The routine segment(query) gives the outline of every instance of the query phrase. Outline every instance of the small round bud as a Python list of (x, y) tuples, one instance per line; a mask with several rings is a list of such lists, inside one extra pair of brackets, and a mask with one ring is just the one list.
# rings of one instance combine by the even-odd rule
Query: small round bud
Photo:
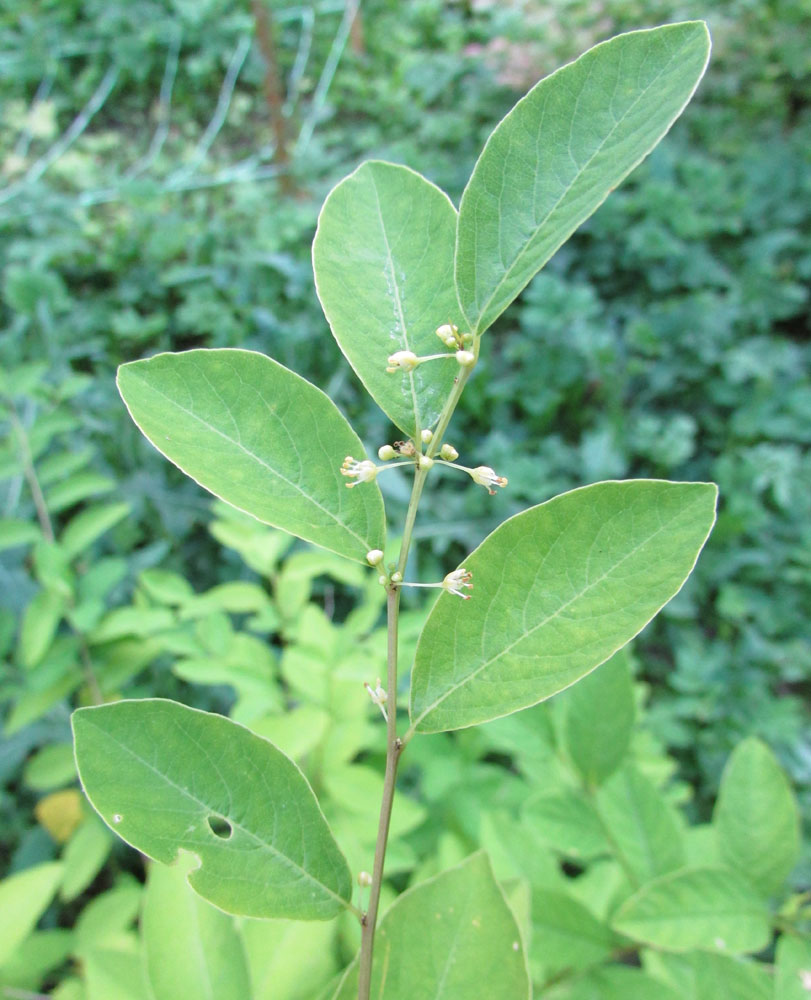
[(406, 351), (398, 351), (388, 357), (388, 366), (385, 371), (392, 373), (401, 370), (409, 372), (414, 370), (420, 364), (420, 360), (414, 352)]
[(371, 566), (375, 566), (382, 562), (384, 558), (383, 550), (375, 549), (369, 551), (366, 556), (367, 561)]
[(458, 345), (457, 339), (458, 335), (458, 329), (455, 325), (449, 324), (443, 324), (435, 331), (437, 336), (445, 346), (455, 349)]
[(475, 364), (475, 355), (471, 352), (467, 350), (458, 350), (455, 355), (458, 362), (462, 367), (470, 367)]
[(372, 876), (369, 872), (365, 871), (361, 871), (358, 875), (358, 883), (361, 888), (367, 888), (371, 887), (373, 881)]
[(403, 579), (402, 573), (396, 570), (391, 576), (391, 583), (401, 583)]
[(421, 469), (427, 470), (431, 468), (435, 461), (427, 456), (424, 455), (420, 456), (419, 465)]
[(396, 453), (394, 449), (391, 445), (385, 444), (378, 449), (378, 458), (383, 461), (388, 461), (396, 457)]
[(379, 583), (382, 585), (387, 585), (388, 581), (386, 576), (384, 575), (380, 575), (378, 579)]
[(423, 443), (428, 444), (432, 441), (433, 437), (433, 432), (427, 428), (421, 431), (421, 439)]
[(444, 443), (440, 451), (440, 457), (445, 460), (452, 462), (459, 458), (459, 452), (451, 445), (447, 443)]

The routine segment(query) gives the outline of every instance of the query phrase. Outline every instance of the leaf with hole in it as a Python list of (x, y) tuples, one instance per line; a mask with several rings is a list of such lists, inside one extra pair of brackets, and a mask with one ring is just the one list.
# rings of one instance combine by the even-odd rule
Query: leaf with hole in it
[[(485, 997), (489, 1000), (519, 1000), (530, 997), (529, 978), (518, 925), (492, 872), (488, 857), (481, 851), (459, 865), (405, 891), (386, 912), (376, 933), (370, 996), (371, 1000), (438, 1000)], [(358, 994), (358, 960), (349, 968), (332, 1000), (353, 1000)]]
[(756, 953), (768, 945), (771, 935), (770, 913), (763, 902), (740, 876), (730, 870), (721, 868), (685, 868), (668, 874), (646, 884), (622, 904), (612, 921), (615, 930), (637, 941), (669, 951), (683, 952), (695, 949), (732, 954)]
[(470, 726), (525, 708), (561, 691), (598, 666), (634, 637), (679, 590), (691, 572), (714, 523), (717, 488), (712, 484), (640, 480), (601, 483), (574, 490), (506, 520), (463, 563), (472, 574), (475, 588), (468, 602), (444, 592), (433, 607), (419, 641), (412, 678), (411, 715), (414, 730), (427, 733)]
[(434, 332), (442, 324), (462, 324), (452, 275), (457, 214), (446, 194), (408, 167), (370, 160), (333, 188), (322, 209), (313, 246), (313, 264), (318, 295), (337, 342), (366, 388), (394, 423), (411, 437), (435, 423), (460, 368), (454, 358), (432, 360), (410, 371), (386, 372), (388, 356), (404, 350), (422, 356), (449, 352)]
[(362, 443), (332, 401), (312, 384), (261, 353), (234, 349), (214, 349), (165, 354), (120, 366), (117, 383), (123, 399), (137, 426), (158, 450), (208, 491), (254, 517), (363, 564), (368, 550), (384, 547), (385, 525), (382, 497), (375, 482), (366, 482), (350, 490), (340, 468), (347, 454), (359, 460), (365, 459)]
[(194, 866), (194, 859), (184, 855), (174, 866), (167, 866), (156, 863), (150, 866), (141, 919), (146, 974), (154, 1000), (197, 1000), (203, 996), (220, 1000), (241, 1000), (251, 994), (247, 965), (235, 921), (202, 899), (188, 886), (187, 877)]
[(799, 810), (789, 780), (770, 748), (759, 739), (751, 738), (738, 744), (724, 769), (713, 819), (721, 856), (726, 863), (747, 878), (767, 896), (779, 893), (798, 857), (800, 846)]
[(565, 241), (663, 137), (689, 101), (703, 75), (709, 58), (710, 40), (705, 22), (688, 22), (620, 35), (599, 45), (538, 83), (508, 114), (489, 137), (461, 199), (455, 266), (460, 305), (472, 329), (479, 333), (488, 328)]
[(246, 916), (327, 919), (339, 912), (351, 897), (351, 876), (310, 787), (297, 766), (270, 743), (228, 719), (158, 698), (79, 709), (72, 717), (78, 773), (88, 799), (106, 823), (127, 842), (158, 862), (171, 864), (181, 850), (195, 854), (200, 863), (189, 875), (189, 883), (199, 894), (227, 912)]

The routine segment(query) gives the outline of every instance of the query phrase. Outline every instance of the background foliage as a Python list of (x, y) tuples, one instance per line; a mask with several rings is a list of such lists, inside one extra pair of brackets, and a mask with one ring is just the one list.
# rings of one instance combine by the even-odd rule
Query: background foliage
[[(82, 961), (90, 997), (104, 986), (105, 952), (91, 928), (129, 927), (140, 904), (142, 871), (83, 810), (75, 788), (67, 719), (70, 706), (120, 694), (169, 696), (255, 724), (301, 760), (316, 790), (335, 801), (333, 824), (355, 870), (368, 862), (378, 800), (379, 737), (359, 682), (381, 672), (380, 596), (361, 570), (251, 526), (220, 508), (152, 451), (126, 417), (112, 382), (117, 364), (169, 348), (240, 346), (260, 349), (324, 387), (374, 448), (396, 435), (382, 414), (368, 403), (331, 338), (313, 289), (310, 246), (319, 207), (331, 186), (366, 156), (407, 163), (458, 197), (486, 133), (523, 90), (563, 61), (617, 31), (686, 16), (708, 17), (715, 41), (714, 59), (697, 98), (663, 144), (549, 265), (498, 323), (458, 413), (451, 440), (510, 478), (510, 488), (494, 499), (445, 479), (425, 498), (413, 571), (429, 579), (474, 545), (503, 517), (581, 483), (634, 476), (716, 480), (722, 495), (719, 523), (688, 587), (634, 645), (637, 697), (646, 700), (639, 736), (660, 786), (698, 828), (710, 818), (724, 762), (743, 736), (759, 736), (774, 749), (811, 815), (811, 744), (809, 738), (811, 490), (809, 356), (811, 65), (806, 44), (811, 18), (800, 0), (674, 5), (645, 2), (365, 2), (361, 37), (350, 37), (342, 3), (273, 9), (287, 94), (290, 175), (277, 173), (252, 6), (239, 0), (40, 3), (9, 0), (0, 9), (0, 269), (0, 421), (0, 645), (4, 715), (0, 833), (4, 874), (63, 858), (59, 898), (52, 868), (41, 875), (46, 938), (12, 985), (33, 989), (69, 977), (70, 955)], [(403, 882), (435, 873), (481, 844), (493, 850), (489, 813), (516, 809), (531, 782), (518, 742), (434, 736), (404, 778), (406, 789), (391, 868)], [(339, 927), (323, 983), (352, 953), (354, 929)], [(407, 500), (406, 480), (383, 483), (394, 511)], [(807, 852), (791, 883), (808, 886), (811, 867)], [(123, 936), (122, 954), (135, 954), (135, 938)]]

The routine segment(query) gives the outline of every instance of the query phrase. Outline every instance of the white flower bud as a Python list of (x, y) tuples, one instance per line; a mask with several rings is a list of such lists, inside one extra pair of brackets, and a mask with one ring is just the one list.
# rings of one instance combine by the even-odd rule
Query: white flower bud
[(419, 465), (421, 469), (427, 470), (431, 468), (435, 461), (427, 456), (421, 455), (419, 461)]
[(378, 457), (383, 461), (388, 461), (395, 458), (397, 454), (391, 445), (385, 444), (378, 449)]
[(432, 441), (433, 437), (433, 432), (427, 428), (421, 431), (421, 439), (423, 443), (428, 444)]
[(458, 346), (458, 329), (455, 325), (449, 324), (443, 324), (435, 331), (437, 336), (445, 346), (454, 349)]
[(402, 573), (396, 570), (391, 576), (391, 583), (401, 583), (403, 579)]
[(382, 550), (374, 549), (368, 552), (366, 556), (367, 561), (371, 566), (375, 566), (384, 560), (384, 554)]
[(445, 442), (440, 451), (440, 457), (445, 460), (452, 462), (459, 458), (459, 452), (451, 445)]
[(388, 363), (387, 372), (392, 373), (401, 370), (409, 372), (412, 371), (419, 365), (420, 361), (416, 354), (410, 351), (399, 351), (388, 357)]
[(369, 872), (365, 871), (361, 871), (358, 875), (358, 883), (361, 888), (367, 888), (371, 887), (373, 881), (372, 876)]
[(465, 350), (458, 350), (456, 353), (456, 358), (460, 366), (465, 367), (472, 367), (475, 363), (475, 356), (471, 351)]

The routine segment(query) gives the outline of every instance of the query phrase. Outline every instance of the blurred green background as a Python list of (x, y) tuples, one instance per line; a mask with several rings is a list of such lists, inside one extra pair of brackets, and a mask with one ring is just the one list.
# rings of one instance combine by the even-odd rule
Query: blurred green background
[[(775, 750), (811, 816), (811, 453), (811, 242), (811, 9), (805, 0), (666, 1), (364, 0), (357, 17), (343, 0), (266, 7), (241, 0), (6, 0), (0, 6), (0, 652), (4, 735), (0, 759), (0, 871), (13, 871), (57, 853), (53, 837), (33, 815), (44, 788), (21, 777), (26, 760), (67, 745), (69, 708), (99, 696), (158, 694), (225, 711), (234, 705), (233, 683), (220, 677), (195, 688), (174, 665), (185, 651), (159, 602), (186, 577), (198, 592), (234, 579), (255, 585), (263, 566), (237, 557), (240, 524), (213, 530), (210, 498), (152, 451), (129, 420), (113, 384), (117, 364), (162, 350), (235, 345), (263, 350), (328, 391), (374, 450), (395, 435), (340, 355), (315, 297), (309, 253), (319, 208), (330, 187), (365, 157), (385, 158), (412, 166), (458, 198), (484, 140), (495, 123), (536, 80), (598, 41), (623, 30), (692, 17), (707, 17), (714, 39), (713, 61), (696, 98), (662, 144), (546, 267), (485, 338), (484, 358), (455, 418), (449, 440), (510, 479), (497, 498), (441, 478), (423, 503), (413, 572), (428, 580), (458, 560), (504, 517), (573, 486), (608, 478), (713, 479), (722, 490), (719, 522), (689, 584), (634, 645), (637, 677), (647, 688), (649, 729), (676, 760), (694, 820), (707, 818), (728, 752), (744, 735), (759, 735)], [(311, 572), (306, 585), (340, 622), (363, 583), (322, 567)], [(395, 526), (407, 500), (408, 481), (393, 474), (383, 482)], [(259, 613), (254, 598), (223, 605), (228, 614)], [(271, 67), (276, 63), (284, 141), (281, 146)], [(807, 856), (794, 881), (808, 884), (811, 867)], [(217, 644), (222, 618), (214, 616), (207, 641)]]

